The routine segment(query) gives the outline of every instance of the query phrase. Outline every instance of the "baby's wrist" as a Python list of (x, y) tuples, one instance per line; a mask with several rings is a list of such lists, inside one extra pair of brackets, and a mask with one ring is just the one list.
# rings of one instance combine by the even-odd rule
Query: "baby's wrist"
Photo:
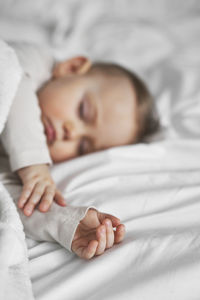
[(33, 165), (27, 166), (17, 170), (18, 171), (16, 171), (19, 176), (23, 181), (24, 177), (27, 179), (30, 178), (30, 179), (38, 175), (42, 174), (42, 172), (46, 172), (45, 173), (49, 172), (49, 168), (48, 168), (47, 164), (36, 164), (38, 165)]

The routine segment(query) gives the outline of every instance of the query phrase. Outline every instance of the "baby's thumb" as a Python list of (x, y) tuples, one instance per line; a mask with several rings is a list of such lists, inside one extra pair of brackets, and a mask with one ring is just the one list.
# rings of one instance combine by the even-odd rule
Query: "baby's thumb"
[(55, 202), (59, 205), (62, 206), (66, 206), (66, 202), (64, 198), (61, 193), (57, 190), (56, 191), (54, 198)]

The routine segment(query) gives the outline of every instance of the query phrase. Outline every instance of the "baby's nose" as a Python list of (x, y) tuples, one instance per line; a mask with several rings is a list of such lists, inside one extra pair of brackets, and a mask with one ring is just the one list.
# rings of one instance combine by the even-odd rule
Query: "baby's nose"
[(62, 128), (64, 129), (63, 138), (63, 140), (68, 140), (70, 137), (70, 133), (68, 128), (66, 127)]
[(65, 122), (63, 127), (64, 131), (63, 136), (63, 140), (72, 140), (77, 138), (80, 137), (81, 133), (80, 127), (79, 129), (77, 125), (76, 127), (72, 121), (68, 121), (66, 122)]

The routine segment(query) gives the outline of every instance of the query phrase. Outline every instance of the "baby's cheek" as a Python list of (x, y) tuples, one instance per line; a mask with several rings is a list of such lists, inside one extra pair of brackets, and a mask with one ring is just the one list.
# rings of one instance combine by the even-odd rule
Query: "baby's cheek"
[(76, 157), (76, 150), (75, 146), (73, 142), (61, 141), (56, 141), (55, 143), (49, 146), (49, 150), (51, 158), (54, 163), (59, 162), (65, 161)]

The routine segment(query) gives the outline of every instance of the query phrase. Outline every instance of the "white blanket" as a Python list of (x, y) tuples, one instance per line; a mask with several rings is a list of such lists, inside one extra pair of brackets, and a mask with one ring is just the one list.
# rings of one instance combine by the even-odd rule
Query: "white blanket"
[[(23, 231), (23, 227), (14, 203), (12, 199), (0, 181), (0, 299), (11, 300), (33, 299), (31, 285), (28, 268), (28, 258), (27, 247), (25, 241), (25, 236)], [(13, 50), (4, 42), (0, 39), (0, 117), (0, 135), (3, 130), (11, 105), (21, 78), (22, 72), (16, 56)]]
[(200, 239), (199, 235), (200, 221), (200, 75), (200, 0), (187, 1), (179, 0), (64, 0), (55, 1), (27, 0), (1, 0), (0, 5), (0, 35), (9, 38), (47, 44), (55, 51), (55, 55), (60, 58), (76, 54), (85, 54), (94, 59), (113, 60), (134, 69), (144, 77), (155, 96), (163, 128), (162, 135), (156, 136), (154, 142), (150, 144), (115, 148), (54, 166), (51, 173), (69, 203), (76, 205), (93, 205), (101, 210), (118, 216), (126, 226), (127, 234), (123, 243), (109, 250), (103, 255), (88, 262), (82, 261), (56, 244), (36, 242), (28, 239), (31, 279), (36, 300), (83, 300), (119, 300), (123, 299), (148, 300), (200, 300)]

